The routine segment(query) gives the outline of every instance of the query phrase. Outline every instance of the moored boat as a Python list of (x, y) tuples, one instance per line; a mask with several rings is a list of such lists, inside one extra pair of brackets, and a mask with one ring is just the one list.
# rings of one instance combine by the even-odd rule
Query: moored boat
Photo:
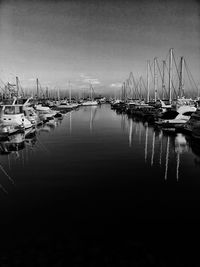
[(87, 100), (83, 102), (82, 101), (82, 106), (95, 106), (99, 104), (97, 100)]
[(31, 128), (33, 126), (31, 122), (26, 118), (24, 114), (23, 105), (2, 105), (1, 107), (0, 116), (0, 120), (1, 124), (6, 125), (10, 125), (23, 127), (25, 129)]
[[(157, 126), (161, 126), (163, 128), (167, 129), (171, 129), (175, 130), (175, 128), (185, 124), (190, 118), (192, 114), (196, 111), (196, 107), (186, 106), (182, 106), (178, 108), (177, 111), (170, 111), (165, 113), (163, 117), (159, 120), (155, 122)], [(167, 117), (169, 113), (169, 118), (167, 118)]]

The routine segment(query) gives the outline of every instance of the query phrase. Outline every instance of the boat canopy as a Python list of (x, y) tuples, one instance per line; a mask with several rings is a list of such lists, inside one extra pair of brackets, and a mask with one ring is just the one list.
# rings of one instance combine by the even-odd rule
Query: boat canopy
[(21, 105), (4, 105), (6, 106), (1, 106), (1, 112), (2, 112), (6, 115), (10, 115), (14, 114), (14, 115), (23, 113), (23, 106)]

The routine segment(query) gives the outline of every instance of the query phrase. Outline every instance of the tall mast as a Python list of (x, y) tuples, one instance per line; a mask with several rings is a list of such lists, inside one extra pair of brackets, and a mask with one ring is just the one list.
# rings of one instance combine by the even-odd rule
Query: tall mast
[(92, 89), (92, 84), (90, 84), (90, 94), (91, 100), (93, 100)]
[(140, 101), (142, 98), (142, 87), (141, 89), (142, 83), (142, 76), (140, 76), (139, 83), (139, 95)]
[(147, 64), (147, 102), (148, 104), (150, 99), (149, 98), (150, 91), (149, 93), (149, 68), (150, 62), (148, 59)]
[(71, 104), (71, 85), (69, 80), (69, 101)]
[(156, 103), (157, 97), (157, 71), (156, 67), (157, 59), (155, 56), (154, 61), (154, 97)]
[(39, 97), (39, 82), (37, 77), (36, 81), (37, 93), (37, 100)]
[(16, 79), (16, 85), (17, 95), (17, 99), (19, 96), (19, 80), (17, 76)]
[(46, 97), (48, 100), (49, 96), (49, 91), (47, 86), (46, 88)]
[(184, 59), (185, 58), (181, 57), (180, 66), (180, 73), (179, 88), (180, 96), (181, 98), (184, 94), (184, 89), (183, 78), (184, 72), (183, 74)]
[(167, 61), (163, 60), (163, 67), (162, 71), (163, 69), (162, 78), (162, 101), (164, 98), (165, 84), (165, 70), (166, 62)]
[(173, 52), (173, 48), (170, 49), (169, 64), (169, 104), (171, 104), (172, 100), (172, 77), (171, 79), (172, 75), (172, 62)]
[(57, 93), (57, 98), (59, 102), (60, 99), (60, 92), (58, 88)]

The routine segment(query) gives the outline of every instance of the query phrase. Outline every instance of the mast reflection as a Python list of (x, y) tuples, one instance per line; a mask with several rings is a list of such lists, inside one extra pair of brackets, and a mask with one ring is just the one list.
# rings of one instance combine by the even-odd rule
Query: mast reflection
[(180, 162), (180, 155), (184, 153), (189, 151), (189, 148), (188, 143), (184, 135), (180, 133), (179, 132), (175, 138), (175, 144), (176, 160), (176, 177), (177, 181), (179, 180), (179, 176)]
[(169, 155), (169, 150), (170, 142), (170, 138), (171, 137), (167, 136), (167, 140), (166, 153), (165, 168), (165, 172), (164, 179), (167, 180), (168, 170)]
[(129, 147), (133, 146), (132, 145), (132, 138), (133, 126), (133, 122), (131, 118), (129, 121)]
[(89, 127), (91, 133), (93, 131), (93, 127), (96, 114), (97, 110), (97, 106), (91, 106), (90, 109), (90, 116)]
[(147, 157), (148, 151), (147, 152), (148, 146), (148, 123), (146, 123), (145, 128), (145, 163), (147, 161)]
[[(148, 161), (149, 143), (149, 137), (151, 140), (151, 155), (149, 161), (151, 167), (156, 167), (163, 168), (164, 172), (164, 180), (168, 180), (169, 171), (169, 167), (173, 166), (174, 172), (174, 177), (175, 175), (177, 181), (179, 181), (180, 173), (181, 159), (181, 155), (189, 151), (189, 144), (184, 135), (180, 133), (175, 133), (171, 134), (160, 129), (154, 128), (147, 122), (143, 123), (134, 120), (129, 118), (129, 124), (128, 135), (129, 147), (132, 147), (132, 135), (134, 131), (136, 137), (138, 137), (138, 141), (143, 140), (142, 145), (144, 142), (144, 160), (146, 164)], [(175, 162), (173, 159), (175, 156)], [(141, 146), (140, 142), (138, 142)], [(175, 167), (174, 166), (176, 162)]]

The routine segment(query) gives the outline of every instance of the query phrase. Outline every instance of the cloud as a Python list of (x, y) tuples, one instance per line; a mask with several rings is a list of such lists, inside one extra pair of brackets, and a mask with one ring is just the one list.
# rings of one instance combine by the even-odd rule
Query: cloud
[(97, 85), (101, 83), (98, 78), (94, 78), (90, 76), (83, 73), (80, 74), (81, 82), (86, 83), (90, 83), (94, 85)]
[(36, 78), (29, 78), (28, 81), (36, 81)]
[(110, 84), (110, 87), (115, 88), (120, 88), (122, 85), (122, 83), (117, 82), (119, 83), (114, 83)]

